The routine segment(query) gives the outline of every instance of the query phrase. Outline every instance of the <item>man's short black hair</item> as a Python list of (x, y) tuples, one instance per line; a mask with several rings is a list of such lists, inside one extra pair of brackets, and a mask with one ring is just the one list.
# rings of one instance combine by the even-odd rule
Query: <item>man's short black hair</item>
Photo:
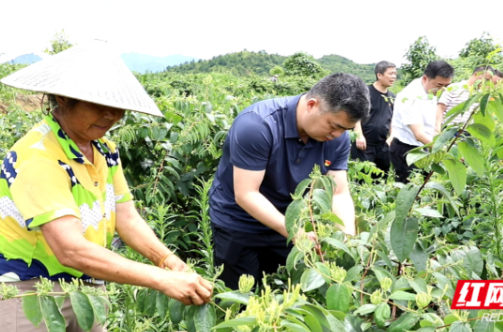
[(375, 67), (375, 71), (376, 79), (378, 79), (377, 74), (381, 74), (384, 75), (384, 74), (388, 68), (396, 68), (396, 66), (395, 64), (388, 61), (381, 61), (377, 63)]
[(494, 73), (495, 71), (491, 66), (487, 65), (483, 65), (475, 68), (472, 74), (476, 74), (482, 72), (488, 72)]
[(334, 73), (323, 78), (312, 87), (310, 91), (306, 94), (306, 98), (319, 98), (321, 106), (321, 110), (325, 112), (334, 112), (345, 111), (351, 121), (356, 121), (365, 119), (368, 115), (370, 110), (370, 99), (368, 89), (365, 83), (358, 77), (354, 75), (345, 73)]
[(433, 79), (437, 77), (438, 76), (440, 76), (444, 78), (452, 78), (454, 75), (454, 69), (450, 64), (443, 60), (437, 60), (429, 63), (426, 68), (424, 72), (424, 76), (425, 74), (429, 79)]
[(503, 72), (499, 70), (494, 70), (494, 75), (499, 77), (502, 78), (503, 78)]

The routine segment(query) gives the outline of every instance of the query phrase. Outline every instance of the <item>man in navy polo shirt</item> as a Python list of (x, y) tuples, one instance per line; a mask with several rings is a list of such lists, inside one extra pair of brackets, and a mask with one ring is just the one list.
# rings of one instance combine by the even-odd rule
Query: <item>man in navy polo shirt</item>
[[(292, 200), (291, 195), (299, 183), (308, 177), (315, 165), (319, 165), (323, 174), (330, 174), (337, 184), (333, 197), (333, 211), (344, 223), (344, 232), (355, 235), (355, 219), (354, 206), (349, 190), (347, 176), (347, 165), (350, 148), (348, 131), (354, 127), (355, 123), (368, 115), (370, 106), (368, 89), (361, 79), (351, 74), (332, 74), (322, 79), (306, 94), (262, 101), (248, 107), (236, 117), (225, 141), (223, 155), (218, 167), (210, 193), (210, 213), (213, 229), (215, 265), (224, 265), (224, 272), (220, 277), (231, 289), (237, 289), (239, 278), (242, 274), (253, 275), (258, 281), (264, 272), (273, 274), (280, 265), (284, 265), (291, 248), (286, 242), (285, 211)], [(308, 234), (311, 239), (315, 234)]]

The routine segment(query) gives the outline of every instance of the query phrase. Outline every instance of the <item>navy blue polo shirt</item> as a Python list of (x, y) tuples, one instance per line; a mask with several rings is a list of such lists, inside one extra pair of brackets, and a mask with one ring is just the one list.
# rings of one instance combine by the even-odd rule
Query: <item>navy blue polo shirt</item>
[(236, 203), (234, 194), (233, 181), (233, 166), (248, 170), (265, 170), (265, 175), (259, 191), (284, 215), (287, 207), (292, 201), (291, 195), (301, 181), (307, 178), (313, 169), (314, 165), (319, 165), (322, 173), (326, 174), (329, 170), (347, 170), (347, 166), (350, 147), (349, 135), (346, 131), (339, 137), (330, 141), (320, 142), (310, 138), (306, 143), (302, 142), (297, 129), (296, 110), (301, 95), (291, 97), (286, 97), (267, 100), (255, 103), (244, 110), (236, 117), (225, 140), (223, 152), (210, 192), (210, 215), (212, 222), (219, 226), (243, 232), (258, 233), (271, 230), (252, 217)]

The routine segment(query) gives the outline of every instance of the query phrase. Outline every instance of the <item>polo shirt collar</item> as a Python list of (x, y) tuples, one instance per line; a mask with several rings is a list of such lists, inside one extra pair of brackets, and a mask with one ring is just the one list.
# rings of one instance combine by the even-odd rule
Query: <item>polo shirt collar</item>
[(297, 106), (299, 101), (303, 94), (290, 98), (292, 99), (288, 102), (285, 117), (285, 126), (284, 137), (288, 139), (289, 138), (299, 138), (299, 135), (297, 127), (297, 121), (296, 116)]
[[(48, 114), (44, 119), (51, 129), (59, 143), (66, 155), (68, 159), (72, 159), (81, 164), (85, 164), (85, 159), (83, 154), (73, 140), (68, 137), (68, 136), (61, 127), (52, 114)], [(97, 139), (91, 143), (96, 147), (102, 155), (104, 151), (108, 152), (108, 147)]]

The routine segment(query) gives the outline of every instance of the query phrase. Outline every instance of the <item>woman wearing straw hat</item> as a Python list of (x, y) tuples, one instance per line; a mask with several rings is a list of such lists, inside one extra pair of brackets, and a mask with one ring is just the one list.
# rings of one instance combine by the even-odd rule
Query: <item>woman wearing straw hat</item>
[[(117, 147), (103, 136), (123, 115), (125, 109), (157, 116), (163, 116), (153, 101), (118, 56), (104, 42), (94, 41), (81, 46), (76, 46), (21, 70), (1, 80), (3, 84), (27, 90), (42, 92), (48, 95), (52, 111), (12, 147), (3, 162), (0, 177), (0, 282), (10, 282), (23, 292), (34, 289), (34, 283), (43, 277), (53, 280), (77, 278), (103, 288), (103, 280), (152, 288), (186, 304), (200, 305), (209, 301), (212, 294), (212, 285), (195, 273), (189, 273), (187, 266), (160, 241), (136, 210), (123, 173)], [(35, 328), (24, 316), (19, 299), (0, 301), (0, 324), (5, 331), (45, 331), (45, 326)], [(150, 260), (155, 266), (143, 264), (129, 260), (109, 250), (115, 230), (125, 243)], [(66, 319), (67, 331), (81, 331), (67, 302), (61, 311)], [(102, 331), (103, 327), (96, 325), (91, 331)]]

